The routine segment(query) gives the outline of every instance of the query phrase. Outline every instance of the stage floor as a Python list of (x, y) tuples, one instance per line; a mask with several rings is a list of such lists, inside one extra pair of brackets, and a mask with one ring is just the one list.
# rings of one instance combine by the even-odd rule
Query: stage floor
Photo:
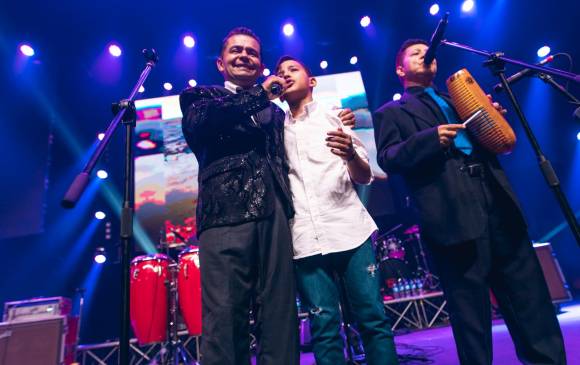
[[(398, 334), (395, 338), (398, 352), (401, 358), (401, 364), (417, 364), (457, 365), (458, 360), (450, 326), (435, 328), (415, 331), (405, 334)], [(558, 317), (564, 336), (568, 365), (580, 365), (580, 302), (562, 305), (562, 313)], [(517, 365), (521, 364), (518, 360), (507, 328), (502, 320), (495, 320), (493, 324), (493, 334), (494, 364), (507, 365)], [(312, 365), (316, 363), (311, 353), (302, 353), (301, 358), (301, 365)]]

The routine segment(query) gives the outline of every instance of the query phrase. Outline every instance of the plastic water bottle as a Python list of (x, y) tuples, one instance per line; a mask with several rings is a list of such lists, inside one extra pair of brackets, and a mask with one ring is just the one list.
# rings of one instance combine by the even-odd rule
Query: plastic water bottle
[(416, 281), (417, 290), (419, 295), (425, 294), (423, 289), (424, 283), (422, 278), (417, 278)]
[(404, 297), (405, 296), (404, 289), (404, 284), (402, 278), (399, 278), (397, 281), (396, 286), (398, 290), (398, 298)]
[(392, 288), (392, 292), (393, 296), (395, 299), (400, 297), (400, 294), (399, 287), (398, 283), (395, 283)]
[(404, 279), (404, 289), (405, 297), (408, 297), (412, 295), (411, 290), (411, 282), (410, 280)]
[(412, 279), (410, 281), (411, 291), (410, 289), (411, 293), (412, 296), (416, 296), (418, 295), (417, 284), (416, 280)]

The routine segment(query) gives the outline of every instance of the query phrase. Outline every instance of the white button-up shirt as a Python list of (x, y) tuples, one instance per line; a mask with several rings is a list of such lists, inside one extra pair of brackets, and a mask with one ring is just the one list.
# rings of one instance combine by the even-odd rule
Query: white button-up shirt
[(378, 228), (357, 195), (347, 169), (347, 163), (338, 156), (333, 154), (326, 144), (327, 132), (341, 127), (344, 131), (352, 136), (354, 147), (359, 156), (368, 162), (368, 155), (361, 141), (351, 129), (343, 125), (335, 110), (330, 110), (314, 101), (306, 105), (304, 113), (296, 118), (292, 117), (290, 112), (286, 112), (285, 129), (285, 147), (289, 164), (289, 179), (296, 215), (290, 222), (293, 239), (294, 260), (318, 254), (326, 254), (354, 249), (363, 243)]

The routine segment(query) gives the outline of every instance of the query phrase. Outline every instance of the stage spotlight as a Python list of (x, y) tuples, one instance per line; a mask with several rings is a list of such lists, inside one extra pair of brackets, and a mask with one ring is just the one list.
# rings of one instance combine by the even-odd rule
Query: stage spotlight
[(432, 5), (431, 6), (429, 10), (430, 14), (433, 15), (433, 16), (438, 14), (440, 9), (440, 8), (439, 4), (436, 3)]
[(472, 11), (475, 6), (475, 2), (472, 0), (466, 0), (462, 3), (461, 8), (462, 12), (467, 13)]
[(360, 21), (360, 25), (363, 27), (368, 27), (370, 25), (371, 21), (370, 17), (368, 16), (363, 16)]
[(164, 89), (168, 91), (171, 91), (173, 87), (171, 83), (167, 82), (163, 84)]
[(105, 135), (105, 133), (99, 133), (97, 137), (98, 139), (102, 141), (104, 139)]
[(288, 37), (292, 36), (295, 30), (294, 26), (290, 23), (286, 23), (283, 27), (283, 31), (284, 35)]
[(321, 70), (322, 68), (323, 70), (327, 68), (328, 66), (328, 62), (326, 60), (322, 60), (320, 63)]
[(551, 51), (550, 47), (546, 45), (538, 49), (537, 54), (537, 56), (541, 58), (545, 57), (549, 55)]
[(197, 81), (195, 79), (191, 79), (188, 81), (188, 85), (191, 87), (195, 87), (197, 85)]
[(21, 45), (20, 45), (19, 49), (22, 54), (28, 57), (34, 56), (35, 52), (33, 48), (28, 44), (23, 44)]
[(104, 170), (98, 170), (97, 172), (97, 176), (101, 179), (106, 179), (108, 177), (108, 173)]
[(358, 61), (358, 57), (356, 56), (352, 56), (350, 59), (350, 64), (352, 65), (356, 65)]
[(121, 56), (122, 52), (121, 48), (116, 44), (110, 44), (108, 49), (110, 54), (115, 57), (117, 57)]
[(101, 211), (97, 211), (96, 213), (95, 211), (95, 218), (99, 220), (105, 219), (106, 215), (105, 213)]
[(97, 247), (95, 251), (94, 257), (94, 261), (98, 264), (102, 264), (106, 262), (107, 259), (106, 254), (104, 247)]
[(271, 72), (268, 68), (264, 68), (263, 73), (262, 71), (263, 75), (263, 76), (268, 77), (271, 73)]
[(579, 140), (580, 142), (580, 132), (578, 132), (577, 136), (577, 140)]
[(143, 93), (145, 90), (144, 86), (141, 85), (138, 91), (139, 93)]
[(395, 93), (393, 96), (392, 100), (393, 98), (393, 102), (394, 101), (400, 100), (402, 96), (400, 93)]
[(187, 35), (183, 37), (183, 44), (188, 48), (193, 48), (195, 45), (195, 40), (191, 35)]

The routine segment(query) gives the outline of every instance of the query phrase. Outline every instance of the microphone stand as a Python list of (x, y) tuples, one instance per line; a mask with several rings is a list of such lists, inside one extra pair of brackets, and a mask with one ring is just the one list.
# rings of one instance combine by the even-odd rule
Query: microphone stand
[(61, 203), (64, 208), (73, 208), (80, 198), (88, 183), (90, 174), (109, 142), (120, 122), (125, 125), (126, 134), (125, 145), (125, 160), (124, 193), (120, 221), (121, 255), (121, 278), (122, 288), (121, 325), (119, 342), (120, 346), (119, 353), (119, 364), (124, 365), (129, 364), (130, 336), (130, 289), (129, 285), (130, 273), (129, 261), (132, 250), (134, 197), (134, 164), (132, 146), (133, 133), (136, 122), (136, 112), (134, 100), (139, 89), (143, 84), (158, 61), (158, 57), (154, 49), (142, 51), (146, 61), (146, 65), (133, 89), (130, 94), (129, 98), (113, 104), (113, 112), (116, 114), (105, 132), (105, 136), (99, 143), (95, 151), (81, 172), (76, 177), (66, 193)]
[(561, 188), (559, 180), (549, 160), (545, 157), (537, 140), (505, 76), (505, 63), (513, 64), (532, 69), (546, 75), (551, 75), (560, 77), (580, 83), (580, 75), (556, 69), (543, 67), (504, 57), (502, 52), (491, 52), (479, 50), (459, 43), (442, 40), (441, 44), (460, 49), (487, 57), (489, 59), (483, 63), (487, 67), (492, 71), (493, 75), (499, 77), (500, 81), (510, 100), (519, 118), (528, 139), (536, 155), (541, 170), (548, 185), (552, 190), (557, 200), (571, 230), (578, 246), (580, 246), (580, 229), (572, 209), (566, 197)]
[(580, 106), (580, 101), (564, 87), (555, 81), (551, 75), (546, 74), (542, 73), (539, 73), (535, 75), (547, 84), (551, 86), (566, 97), (573, 104)]

